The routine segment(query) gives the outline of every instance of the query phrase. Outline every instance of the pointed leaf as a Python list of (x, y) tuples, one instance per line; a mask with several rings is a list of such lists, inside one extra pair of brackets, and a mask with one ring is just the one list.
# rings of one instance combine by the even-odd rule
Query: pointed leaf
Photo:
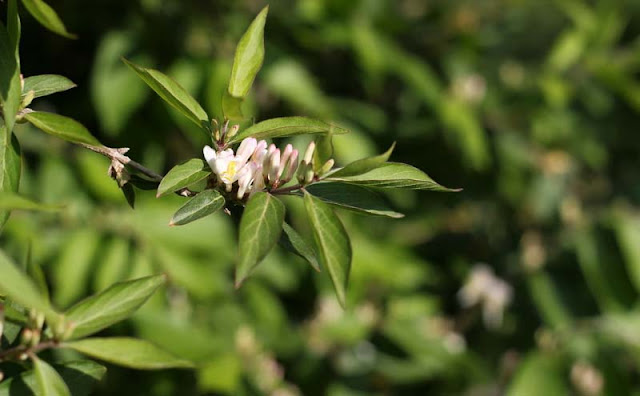
[(135, 191), (131, 183), (125, 183), (121, 188), (121, 190), (129, 206), (133, 209), (135, 208)]
[(151, 295), (166, 281), (165, 275), (157, 275), (124, 282), (117, 283), (100, 293), (84, 299), (69, 309), (65, 314), (74, 329), (70, 337), (74, 339), (90, 335), (125, 319), (131, 315), (148, 300)]
[(320, 272), (320, 269), (316, 252), (311, 245), (307, 243), (301, 235), (287, 223), (283, 222), (283, 232), (280, 238), (279, 243), (282, 247), (306, 260), (316, 271)]
[[(16, 193), (18, 190), (21, 171), (21, 157), (20, 148), (16, 136), (9, 133), (6, 126), (0, 121), (0, 193), (7, 194)], [(0, 209), (0, 230), (6, 222), (9, 216), (9, 210)]]
[(43, 75), (40, 75), (28, 77), (24, 79), (24, 87), (22, 91), (22, 97), (30, 91), (34, 91), (34, 98), (41, 97), (68, 90), (76, 87), (76, 84), (67, 78), (63, 76), (51, 74), (47, 74)]
[(205, 161), (201, 159), (195, 158), (187, 161), (174, 167), (167, 173), (158, 186), (157, 197), (160, 197), (177, 191), (203, 179), (211, 174), (211, 170)]
[(309, 217), (320, 259), (323, 265), (328, 271), (336, 292), (339, 303), (344, 307), (346, 303), (346, 290), (351, 266), (352, 252), (350, 240), (342, 223), (329, 206), (305, 191), (304, 196), (305, 209)]
[(420, 170), (412, 166), (406, 164), (389, 162), (378, 167), (363, 174), (351, 176), (337, 177), (330, 175), (324, 180), (331, 181), (339, 181), (371, 187), (382, 188), (403, 188), (421, 190), (444, 191), (461, 191), (458, 189), (450, 189), (442, 186), (435, 182), (426, 174)]
[(193, 97), (179, 84), (174, 80), (161, 72), (157, 70), (139, 66), (125, 59), (122, 60), (151, 88), (166, 102), (188, 118), (197, 125), (205, 129), (208, 129), (209, 119), (207, 113)]
[(111, 338), (89, 338), (77, 341), (69, 342), (62, 344), (63, 347), (71, 348), (94, 358), (118, 365), (138, 369), (190, 368), (194, 366), (191, 362), (181, 359), (161, 349), (148, 341), (138, 339), (123, 337), (115, 337)]
[(72, 396), (66, 384), (55, 369), (47, 363), (39, 358), (33, 359), (34, 365), (34, 371), (36, 378), (38, 392), (36, 393), (41, 396)]
[(34, 282), (38, 290), (45, 300), (49, 303), (50, 297), (49, 288), (43, 271), (41, 266), (33, 260), (32, 249), (32, 243), (28, 243), (27, 251), (24, 264), (28, 275)]
[(0, 21), (0, 102), (3, 108), (4, 120), (10, 135), (13, 128), (20, 103), (21, 86), (20, 81), (20, 69), (16, 54), (17, 37), (11, 37), (19, 32), (8, 32), (4, 25)]
[(0, 192), (0, 210), (21, 210), (44, 211), (57, 211), (63, 208), (56, 205), (50, 205), (46, 204), (38, 203), (20, 195), (15, 193), (9, 192)]
[(248, 93), (258, 72), (262, 65), (264, 57), (264, 28), (269, 7), (267, 6), (258, 14), (238, 43), (235, 54), (233, 66), (229, 83), (228, 92), (232, 97), (239, 98), (244, 98)]
[(159, 182), (155, 181), (133, 174), (130, 177), (129, 183), (142, 190), (148, 191), (153, 190), (157, 190), (159, 186)]
[(30, 112), (25, 115), (25, 119), (40, 130), (57, 137), (74, 143), (85, 144), (96, 146), (102, 145), (82, 124), (70, 118), (58, 114), (43, 112)]
[(259, 139), (275, 138), (305, 134), (326, 134), (330, 132), (337, 134), (343, 134), (349, 132), (345, 129), (320, 121), (303, 117), (282, 117), (266, 120), (255, 124), (240, 132), (231, 139), (230, 142), (238, 142), (248, 137), (252, 137)]
[(176, 211), (171, 220), (169, 226), (184, 225), (209, 215), (225, 207), (225, 198), (216, 190), (208, 189), (199, 193), (188, 201)]
[(236, 287), (240, 286), (253, 270), (264, 258), (279, 240), (283, 227), (285, 211), (284, 204), (272, 195), (264, 192), (258, 192), (249, 199), (242, 215), (239, 228), (239, 259), (236, 271)]
[(396, 212), (389, 208), (384, 199), (379, 193), (354, 184), (342, 183), (318, 183), (307, 186), (306, 189), (309, 193), (329, 204), (345, 209), (366, 214), (396, 218), (403, 218), (403, 214)]
[[(106, 368), (103, 366), (90, 360), (83, 360), (79, 361), (74, 361), (53, 365), (55, 369), (60, 375), (68, 387), (73, 396), (88, 396), (97, 382), (100, 381), (106, 372)], [(33, 370), (22, 372), (19, 376), (9, 377), (0, 384), (0, 396), (38, 396), (38, 385), (35, 373)]]
[(225, 118), (231, 120), (243, 120), (242, 106), (244, 99), (231, 96), (226, 90), (222, 96), (222, 111)]
[(5, 295), (12, 300), (26, 308), (30, 308), (43, 313), (50, 319), (57, 320), (58, 314), (53, 311), (48, 302), (39, 292), (37, 286), (12, 262), (10, 258), (0, 251), (0, 280), (0, 294)]
[(370, 171), (386, 163), (395, 147), (395, 141), (390, 148), (384, 153), (380, 155), (355, 161), (336, 171), (330, 174), (331, 177), (343, 177), (359, 175)]
[(34, 18), (43, 26), (53, 32), (65, 37), (73, 39), (76, 38), (76, 35), (69, 33), (58, 15), (48, 4), (41, 0), (22, 0), (25, 7)]

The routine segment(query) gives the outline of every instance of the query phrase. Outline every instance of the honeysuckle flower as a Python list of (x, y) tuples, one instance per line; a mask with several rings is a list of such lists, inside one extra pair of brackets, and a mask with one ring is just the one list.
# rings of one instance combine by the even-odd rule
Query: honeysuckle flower
[(493, 328), (498, 328), (502, 324), (503, 314), (506, 307), (511, 302), (513, 293), (512, 287), (503, 280), (495, 276), (491, 268), (484, 264), (476, 264), (471, 271), (465, 284), (458, 293), (458, 298), (462, 306), (469, 307), (478, 304), (482, 305), (483, 320), (488, 327)]

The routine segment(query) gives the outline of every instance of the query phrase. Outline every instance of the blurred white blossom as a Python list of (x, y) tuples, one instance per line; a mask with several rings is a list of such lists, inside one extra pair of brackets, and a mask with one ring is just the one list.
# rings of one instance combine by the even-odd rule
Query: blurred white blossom
[(458, 298), (462, 306), (467, 307), (479, 304), (482, 306), (483, 319), (486, 326), (490, 328), (497, 328), (502, 325), (504, 310), (511, 303), (513, 296), (513, 291), (511, 286), (503, 280), (495, 276), (491, 268), (484, 264), (476, 264), (472, 269), (467, 279), (465, 284), (458, 293)]

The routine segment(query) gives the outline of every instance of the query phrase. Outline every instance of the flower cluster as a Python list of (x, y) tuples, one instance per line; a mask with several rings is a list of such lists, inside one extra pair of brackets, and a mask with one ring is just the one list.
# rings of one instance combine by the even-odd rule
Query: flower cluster
[[(206, 145), (203, 150), (204, 157), (216, 176), (219, 183), (224, 185), (227, 192), (232, 192), (237, 187), (236, 195), (237, 199), (242, 199), (246, 195), (250, 196), (258, 191), (275, 189), (286, 184), (296, 175), (302, 185), (307, 184), (312, 181), (315, 175), (312, 168), (312, 161), (315, 145), (312, 141), (306, 151), (303, 159), (299, 164), (298, 160), (299, 152), (288, 143), (282, 151), (273, 144), (269, 144), (264, 140), (258, 141), (254, 138), (248, 138), (243, 140), (235, 152), (230, 148), (218, 152)], [(334, 164), (330, 159), (329, 168)]]

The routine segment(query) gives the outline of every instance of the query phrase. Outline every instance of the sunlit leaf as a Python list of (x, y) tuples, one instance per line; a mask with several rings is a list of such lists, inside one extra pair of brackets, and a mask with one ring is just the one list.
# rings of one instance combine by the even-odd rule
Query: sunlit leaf
[(205, 161), (201, 159), (195, 158), (187, 161), (174, 167), (167, 173), (158, 186), (157, 197), (160, 197), (169, 194), (186, 187), (194, 183), (203, 179), (211, 174), (211, 170)]
[(261, 68), (264, 57), (264, 28), (269, 7), (267, 6), (258, 14), (238, 43), (235, 54), (233, 66), (229, 83), (228, 91), (231, 96), (237, 98), (244, 98), (248, 93), (258, 72)]
[(148, 341), (138, 339), (123, 337), (115, 337), (111, 338), (89, 338), (77, 341), (67, 342), (61, 346), (71, 348), (94, 358), (118, 365), (138, 369), (144, 369), (187, 368), (194, 367), (191, 362), (181, 359), (161, 349)]
[(239, 257), (236, 269), (236, 287), (240, 286), (253, 270), (264, 258), (279, 240), (283, 227), (285, 211), (284, 204), (272, 195), (264, 192), (258, 192), (249, 199), (242, 215), (239, 228)]
[(100, 293), (87, 298), (81, 301), (69, 309), (65, 314), (74, 329), (71, 338), (80, 338), (97, 332), (111, 325), (127, 318), (146, 302), (149, 298), (166, 280), (165, 275), (156, 275), (124, 282), (117, 283)]
[(68, 90), (76, 87), (76, 84), (67, 78), (63, 76), (51, 74), (47, 74), (43, 75), (40, 75), (28, 77), (24, 79), (24, 87), (22, 91), (22, 97), (30, 91), (34, 91), (34, 98), (41, 97)]
[(7, 210), (19, 210), (42, 211), (57, 211), (63, 208), (60, 206), (39, 203), (15, 193), (9, 192), (0, 192), (0, 211)]
[[(5, 194), (9, 195), (14, 194), (18, 191), (19, 183), (21, 172), (21, 153), (17, 138), (8, 132), (7, 127), (0, 122), (0, 194)], [(9, 216), (10, 211), (0, 209), (0, 230), (6, 222)]]
[(406, 164), (389, 162), (382, 165), (366, 173), (352, 176), (338, 177), (330, 176), (325, 180), (340, 181), (369, 187), (384, 188), (403, 188), (421, 190), (444, 191), (458, 191), (460, 190), (446, 188), (433, 181), (429, 176), (420, 170), (412, 166)]
[(380, 155), (355, 161), (336, 171), (331, 173), (331, 177), (343, 177), (359, 175), (370, 171), (386, 163), (395, 147), (395, 141), (392, 146), (384, 153)]
[(171, 226), (188, 224), (188, 223), (209, 215), (223, 208), (225, 204), (225, 198), (216, 190), (208, 189), (199, 193), (184, 204), (173, 216), (170, 222)]
[(229, 141), (234, 142), (240, 141), (248, 137), (253, 137), (257, 139), (262, 139), (275, 138), (305, 134), (326, 134), (330, 132), (337, 134), (343, 134), (348, 132), (347, 130), (321, 121), (302, 117), (284, 117), (280, 118), (275, 118), (263, 121), (253, 125), (241, 131)]
[(57, 14), (48, 4), (41, 0), (22, 0), (22, 2), (31, 15), (42, 25), (53, 32), (68, 38), (76, 38), (76, 35), (69, 33), (66, 29), (65, 25)]
[(38, 390), (37, 394), (41, 396), (71, 396), (70, 391), (66, 384), (56, 370), (47, 363), (39, 358), (33, 359), (34, 365), (34, 371)]
[(25, 115), (25, 119), (37, 128), (47, 133), (62, 139), (75, 143), (92, 145), (93, 146), (100, 146), (101, 144), (82, 124), (70, 118), (58, 114), (43, 112), (30, 112)]
[(336, 292), (339, 303), (344, 307), (346, 303), (346, 290), (351, 266), (352, 252), (350, 240), (342, 223), (329, 206), (317, 198), (310, 194), (305, 192), (304, 197), (305, 208), (309, 218), (320, 259), (323, 265), (328, 271)]
[(122, 60), (151, 88), (166, 102), (192, 121), (197, 125), (205, 129), (208, 128), (209, 119), (207, 114), (197, 101), (180, 85), (174, 80), (157, 70), (139, 66), (125, 59)]
[(2, 104), (5, 123), (10, 135), (15, 122), (15, 115), (17, 114), (20, 103), (21, 86), (20, 81), (20, 69), (19, 64), (16, 58), (16, 38), (12, 38), (3, 24), (0, 21), (0, 104)]

